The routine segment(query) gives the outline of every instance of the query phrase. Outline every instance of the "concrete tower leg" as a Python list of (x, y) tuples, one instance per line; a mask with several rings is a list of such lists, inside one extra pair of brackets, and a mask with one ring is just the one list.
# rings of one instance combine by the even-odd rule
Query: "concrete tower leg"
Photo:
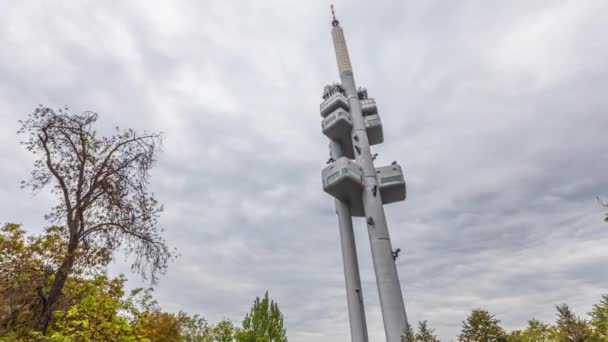
[(378, 183), (364, 121), (352, 71), (345, 71), (340, 74), (341, 82), (349, 102), (351, 115), (353, 122), (353, 129), (351, 135), (353, 146), (357, 146), (355, 155), (357, 162), (363, 169), (365, 186), (362, 192), (362, 199), (367, 223), (371, 249), (386, 337), (388, 342), (400, 342), (407, 319), (401, 288), (392, 252), (392, 248), (382, 201), (379, 192), (372, 191), (378, 187)]
[[(350, 209), (347, 203), (335, 198), (335, 206), (339, 221), (339, 226), (341, 246), (343, 261), (345, 282), (350, 325), (351, 338), (352, 342), (368, 342), (368, 337), (361, 284), (352, 220)], [(342, 149), (340, 144), (332, 141), (330, 145), (331, 157), (336, 160), (342, 156)]]

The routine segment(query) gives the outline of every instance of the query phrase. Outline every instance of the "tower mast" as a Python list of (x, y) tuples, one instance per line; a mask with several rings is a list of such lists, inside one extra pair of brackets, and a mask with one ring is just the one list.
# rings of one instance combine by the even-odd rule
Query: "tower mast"
[[(323, 131), (331, 140), (333, 162), (323, 170), (323, 180), (324, 190), (337, 198), (336, 205), (342, 231), (345, 212), (349, 209), (351, 216), (364, 216), (367, 225), (386, 338), (387, 342), (399, 342), (407, 321), (403, 297), (395, 263), (397, 253), (393, 251), (389, 234), (383, 204), (405, 200), (405, 181), (400, 167), (394, 163), (389, 166), (376, 168), (369, 144), (383, 143), (383, 135), (375, 101), (367, 96), (367, 90), (357, 90), (344, 34), (339, 22), (335, 17), (332, 4), (332, 35), (341, 85), (327, 86), (321, 108)], [(349, 287), (346, 256), (344, 257), (347, 292)], [(349, 299), (349, 316), (351, 320), (351, 335), (353, 330), (353, 318), (351, 314), (351, 300)], [(343, 255), (345, 255), (345, 245), (343, 240)], [(340, 209), (341, 205), (348, 208)]]
[[(336, 198), (335, 203), (336, 212), (338, 219), (345, 281), (348, 311), (350, 324), (351, 342), (368, 342), (368, 334), (364, 306), (358, 261), (351, 213), (348, 203)], [(340, 144), (333, 141), (330, 144), (330, 149), (331, 159), (337, 160), (343, 156), (343, 152)]]

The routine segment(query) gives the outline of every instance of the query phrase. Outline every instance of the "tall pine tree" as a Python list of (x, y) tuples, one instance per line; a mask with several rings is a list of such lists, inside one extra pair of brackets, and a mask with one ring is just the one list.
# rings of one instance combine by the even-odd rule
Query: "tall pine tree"
[(591, 324), (594, 330), (594, 335), (603, 341), (608, 341), (608, 295), (603, 295), (600, 303), (594, 305), (592, 310), (589, 314), (591, 317)]
[(592, 337), (592, 331), (587, 321), (581, 319), (575, 315), (567, 304), (564, 304), (556, 306), (558, 318), (556, 324), (556, 333), (555, 340), (561, 342), (581, 342), (590, 341)]
[(415, 340), (415, 334), (413, 329), (410, 324), (406, 322), (405, 328), (401, 338), (401, 342), (414, 342)]
[(277, 303), (269, 299), (269, 295), (267, 290), (263, 299), (256, 298), (249, 314), (246, 315), (242, 324), (242, 329), (237, 333), (237, 342), (287, 342), (286, 331), (284, 327), (284, 319)]
[(419, 321), (418, 331), (415, 336), (415, 340), (421, 342), (439, 342), (439, 340), (435, 334), (434, 333), (434, 329), (429, 328), (427, 324), (427, 321), (421, 321), (420, 323)]

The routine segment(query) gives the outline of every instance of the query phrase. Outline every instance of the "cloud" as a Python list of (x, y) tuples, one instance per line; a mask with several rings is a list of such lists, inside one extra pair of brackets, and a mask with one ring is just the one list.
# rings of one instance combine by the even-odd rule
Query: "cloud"
[[(323, 85), (337, 79), (326, 2), (289, 1), (150, 4), (142, 1), (109, 6), (99, 3), (62, 4), (8, 3), (0, 4), (0, 80), (0, 177), (0, 220), (23, 222), (31, 231), (40, 231), (53, 197), (44, 192), (34, 197), (17, 186), (31, 168), (31, 157), (17, 143), (17, 121), (40, 103), (53, 106), (69, 104), (73, 111), (99, 111), (101, 133), (116, 125), (165, 133), (165, 145), (150, 186), (167, 209), (161, 221), (168, 241), (182, 253), (155, 291), (166, 310), (185, 310), (214, 320), (225, 318), (240, 321), (254, 298), (269, 290), (285, 313), (289, 336), (292, 341), (348, 341), (349, 335), (337, 223), (331, 199), (320, 190), (320, 170), (327, 155), (327, 139), (321, 134), (318, 106)], [(553, 321), (553, 305), (567, 301), (581, 315), (605, 292), (608, 231), (594, 196), (608, 193), (607, 126), (605, 87), (607, 80), (606, 3), (598, 0), (583, 3), (479, 2), (339, 2), (335, 5), (346, 34), (357, 79), (377, 99), (384, 124), (385, 144), (374, 147), (378, 166), (396, 160), (405, 166), (409, 200), (386, 207), (393, 245), (404, 250), (397, 262), (411, 322), (427, 319), (443, 339), (454, 339), (469, 310), (481, 306), (496, 314), (507, 328), (522, 327), (530, 317)], [(365, 225), (356, 219), (355, 230), (371, 340), (383, 340), (383, 330)], [(128, 264), (117, 259), (112, 272), (128, 272)], [(130, 287), (143, 284), (132, 274)]]

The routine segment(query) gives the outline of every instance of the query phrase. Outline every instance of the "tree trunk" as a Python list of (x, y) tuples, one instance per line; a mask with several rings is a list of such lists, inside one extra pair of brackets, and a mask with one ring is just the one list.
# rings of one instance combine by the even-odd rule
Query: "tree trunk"
[(63, 262), (55, 273), (55, 277), (42, 308), (41, 314), (37, 320), (36, 329), (44, 334), (46, 334), (47, 329), (52, 317), (52, 315), (67, 279), (72, 270), (75, 261), (78, 244), (78, 238), (77, 234), (71, 234), (67, 250), (67, 254)]

